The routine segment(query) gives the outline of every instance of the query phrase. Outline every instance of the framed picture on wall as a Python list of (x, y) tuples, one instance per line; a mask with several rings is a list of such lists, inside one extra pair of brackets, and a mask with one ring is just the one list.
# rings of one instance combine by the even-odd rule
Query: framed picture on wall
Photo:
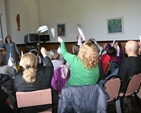
[(66, 35), (66, 24), (64, 23), (60, 23), (62, 24), (57, 24), (57, 35), (60, 36), (65, 37)]
[(119, 33), (123, 33), (123, 17), (116, 17), (118, 18), (113, 18), (107, 19), (107, 30), (108, 34), (114, 34)]

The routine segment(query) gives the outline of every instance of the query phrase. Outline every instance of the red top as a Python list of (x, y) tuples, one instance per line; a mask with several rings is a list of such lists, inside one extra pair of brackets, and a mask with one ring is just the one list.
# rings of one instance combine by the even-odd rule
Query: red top
[(106, 71), (108, 64), (112, 59), (108, 54), (103, 54), (100, 59), (101, 60), (104, 73), (106, 74)]

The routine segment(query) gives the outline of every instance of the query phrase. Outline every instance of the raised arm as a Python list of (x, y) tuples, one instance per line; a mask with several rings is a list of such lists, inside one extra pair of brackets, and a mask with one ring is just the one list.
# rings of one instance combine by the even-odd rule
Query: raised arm
[(98, 53), (101, 54), (103, 50), (103, 47), (99, 45), (95, 39), (93, 38), (90, 39), (94, 41), (94, 42), (97, 46), (100, 52)]
[(61, 50), (63, 58), (70, 64), (72, 64), (76, 57), (76, 55), (72, 54), (68, 52), (67, 52), (65, 44), (61, 37), (58, 37), (58, 42), (60, 42), (61, 46)]
[(82, 44), (82, 37), (83, 36), (79, 35), (77, 41), (78, 39), (78, 43), (77, 43), (81, 48)]
[(50, 59), (47, 55), (47, 52), (45, 48), (43, 47), (41, 47), (41, 50), (40, 50), (43, 57), (43, 66), (48, 66), (52, 68), (53, 68), (53, 65)]
[(15, 43), (13, 43), (16, 51), (20, 56), (20, 53)]

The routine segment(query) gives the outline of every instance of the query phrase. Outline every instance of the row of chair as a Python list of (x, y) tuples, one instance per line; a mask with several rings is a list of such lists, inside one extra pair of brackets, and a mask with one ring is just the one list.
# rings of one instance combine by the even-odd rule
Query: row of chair
[[(104, 86), (106, 87), (106, 91), (109, 95), (110, 98), (106, 101), (108, 102), (115, 101), (116, 111), (118, 113), (122, 113), (124, 112), (122, 106), (121, 99), (123, 99), (125, 97), (134, 94), (136, 98), (138, 90), (139, 92), (141, 81), (141, 73), (135, 75), (134, 76), (129, 78), (129, 82), (126, 89), (127, 89), (124, 93), (120, 93), (120, 89), (122, 81), (121, 80), (119, 77), (112, 77), (106, 82)], [(48, 104), (52, 104), (52, 95), (50, 87), (49, 89), (40, 90), (36, 91), (26, 92), (18, 92), (16, 93), (18, 109), (19, 108), (31, 106), (41, 105)], [(53, 106), (52, 108), (40, 113), (51, 113), (53, 109)], [(137, 98), (137, 102), (139, 102)], [(65, 88), (61, 89), (64, 90), (64, 89)]]
[(118, 113), (124, 113), (123, 107), (123, 103), (121, 103), (121, 99), (122, 101), (124, 97), (131, 96), (133, 94), (135, 95), (137, 102), (140, 108), (139, 101), (140, 101), (138, 97), (137, 98), (137, 94), (140, 88), (141, 82), (141, 73), (137, 74), (136, 74), (131, 77), (129, 77), (128, 85), (127, 86), (125, 92), (121, 93), (120, 94), (120, 90), (122, 82), (120, 78), (118, 77), (113, 77), (109, 78), (109, 80), (105, 83), (106, 91), (109, 94), (110, 98), (108, 101), (108, 102), (115, 101), (116, 111)]

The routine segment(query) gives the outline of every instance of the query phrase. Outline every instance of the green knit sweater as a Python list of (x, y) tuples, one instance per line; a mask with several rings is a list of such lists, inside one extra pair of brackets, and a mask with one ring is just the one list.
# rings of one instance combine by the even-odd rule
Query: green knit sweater
[(66, 47), (64, 42), (61, 42), (61, 52), (64, 59), (69, 63), (70, 67), (70, 77), (67, 83), (67, 86), (78, 85), (86, 85), (93, 84), (97, 83), (99, 76), (99, 70), (98, 66), (90, 70), (89, 70), (85, 68), (84, 68), (82, 63), (78, 58), (77, 56), (72, 54), (68, 52), (67, 53)]

